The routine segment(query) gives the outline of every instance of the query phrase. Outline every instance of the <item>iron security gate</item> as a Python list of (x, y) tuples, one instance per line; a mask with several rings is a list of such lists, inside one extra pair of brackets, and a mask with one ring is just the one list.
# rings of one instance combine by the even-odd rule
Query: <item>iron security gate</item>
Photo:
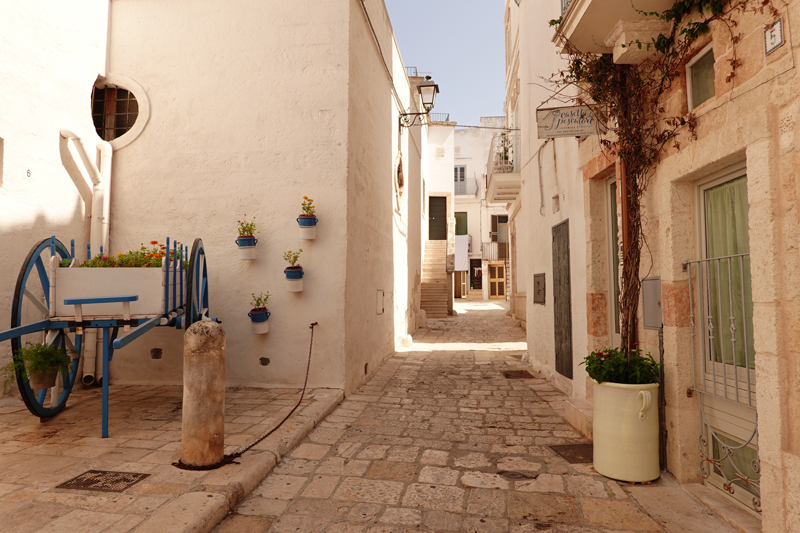
[(730, 496), (756, 513), (761, 513), (760, 484), (760, 465), (758, 453), (755, 358), (752, 316), (752, 289), (750, 283), (750, 256), (748, 253), (686, 262), (689, 279), (690, 315), (694, 368), (694, 390), (700, 393), (701, 433), (699, 438), (702, 458), (700, 468), (706, 482), (727, 492)]
[(571, 314), (570, 264), (569, 228), (568, 220), (553, 227), (553, 292), (556, 371), (568, 378), (573, 378)]

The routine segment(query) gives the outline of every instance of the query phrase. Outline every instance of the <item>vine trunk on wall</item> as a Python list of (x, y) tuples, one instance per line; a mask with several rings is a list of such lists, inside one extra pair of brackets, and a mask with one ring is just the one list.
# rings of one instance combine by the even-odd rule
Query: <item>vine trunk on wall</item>
[[(665, 98), (685, 67), (689, 54), (697, 51), (696, 41), (709, 32), (711, 23), (722, 24), (728, 30), (733, 52), (727, 60), (729, 71), (725, 83), (735, 83), (736, 69), (741, 64), (736, 54), (736, 46), (744, 36), (734, 30), (738, 25), (736, 14), (767, 12), (776, 18), (780, 15), (769, 0), (680, 0), (664, 13), (638, 13), (644, 17), (656, 17), (670, 24), (670, 30), (649, 42), (634, 41), (624, 45), (652, 51), (651, 55), (639, 64), (615, 64), (612, 55), (581, 52), (559, 28), (561, 20), (551, 21), (568, 57), (567, 68), (553, 75), (550, 80), (557, 88), (553, 98), (568, 103), (588, 106), (595, 115), (601, 149), (610, 157), (618, 157), (621, 166), (620, 185), (623, 219), (623, 262), (619, 300), (621, 349), (630, 355), (636, 351), (638, 305), (641, 286), (641, 254), (646, 243), (642, 198), (656, 167), (666, 148), (680, 149), (679, 137), (683, 135), (694, 141), (696, 121), (692, 111), (670, 116), (663, 107)], [(563, 97), (570, 92), (578, 96)]]

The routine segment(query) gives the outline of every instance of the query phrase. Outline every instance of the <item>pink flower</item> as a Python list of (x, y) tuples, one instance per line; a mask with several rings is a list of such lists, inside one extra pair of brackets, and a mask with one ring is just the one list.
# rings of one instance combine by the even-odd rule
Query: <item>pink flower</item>
[(101, 259), (105, 261), (106, 260), (108, 259), (107, 256), (102, 256)]

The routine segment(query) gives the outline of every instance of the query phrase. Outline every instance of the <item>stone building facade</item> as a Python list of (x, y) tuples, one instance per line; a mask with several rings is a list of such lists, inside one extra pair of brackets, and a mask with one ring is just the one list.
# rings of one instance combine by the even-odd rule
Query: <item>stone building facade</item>
[[(797, 423), (800, 395), (794, 385), (800, 366), (797, 349), (800, 283), (796, 276), (800, 225), (797, 203), (800, 88), (797, 71), (798, 45), (792, 37), (800, 16), (800, 2), (774, 3), (779, 13), (735, 13), (740, 42), (733, 45), (728, 27), (712, 23), (710, 32), (694, 42), (684, 69), (663, 102), (668, 115), (695, 114), (697, 139), (682, 136), (679, 148), (668, 148), (658, 164), (644, 196), (646, 249), (642, 257), (641, 278), (650, 280), (640, 303), (640, 348), (655, 355), (663, 352), (668, 471), (689, 488), (703, 484), (733, 503), (738, 512), (725, 511), (734, 522), (762, 521), (764, 532), (800, 531), (800, 519), (793, 495), (800, 481), (800, 453)], [(580, 267), (570, 269), (571, 278), (581, 284), (584, 317), (574, 324), (574, 358), (616, 344), (615, 290), (620, 198), (619, 162), (601, 152), (596, 136), (574, 142), (580, 170), (569, 179), (582, 202), (583, 217), (577, 221), (585, 241), (571, 253), (582, 253)], [(627, 33), (649, 41), (654, 28), (626, 3), (607, 0), (576, 0), (535, 6), (530, 2), (506, 2), (506, 8), (519, 22), (519, 36), (546, 31), (541, 22), (560, 18), (566, 36), (584, 51), (613, 54), (617, 62), (641, 61), (621, 47)], [(567, 410), (576, 425), (591, 432), (591, 399), (584, 372), (575, 373), (570, 381), (556, 372), (556, 383), (573, 394)], [(643, 309), (660, 311), (662, 328), (644, 315)], [(672, 3), (653, 1), (646, 10), (666, 10)], [(741, 63), (734, 77), (728, 77), (734, 53)], [(509, 71), (509, 88), (527, 81)], [(523, 144), (531, 141), (532, 128), (523, 128)], [(541, 227), (546, 224), (531, 221), (531, 232)], [(541, 16), (534, 26), (531, 12)], [(522, 122), (536, 120), (529, 113)]]

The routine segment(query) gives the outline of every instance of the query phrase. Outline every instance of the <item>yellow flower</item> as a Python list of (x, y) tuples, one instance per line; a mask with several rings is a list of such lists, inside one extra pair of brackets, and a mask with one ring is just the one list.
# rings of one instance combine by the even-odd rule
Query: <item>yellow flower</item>
[(119, 254), (118, 252), (117, 257), (120, 258), (124, 257), (124, 254), (120, 253)]
[(302, 197), (307, 200), (308, 200), (308, 197), (306, 196)]

